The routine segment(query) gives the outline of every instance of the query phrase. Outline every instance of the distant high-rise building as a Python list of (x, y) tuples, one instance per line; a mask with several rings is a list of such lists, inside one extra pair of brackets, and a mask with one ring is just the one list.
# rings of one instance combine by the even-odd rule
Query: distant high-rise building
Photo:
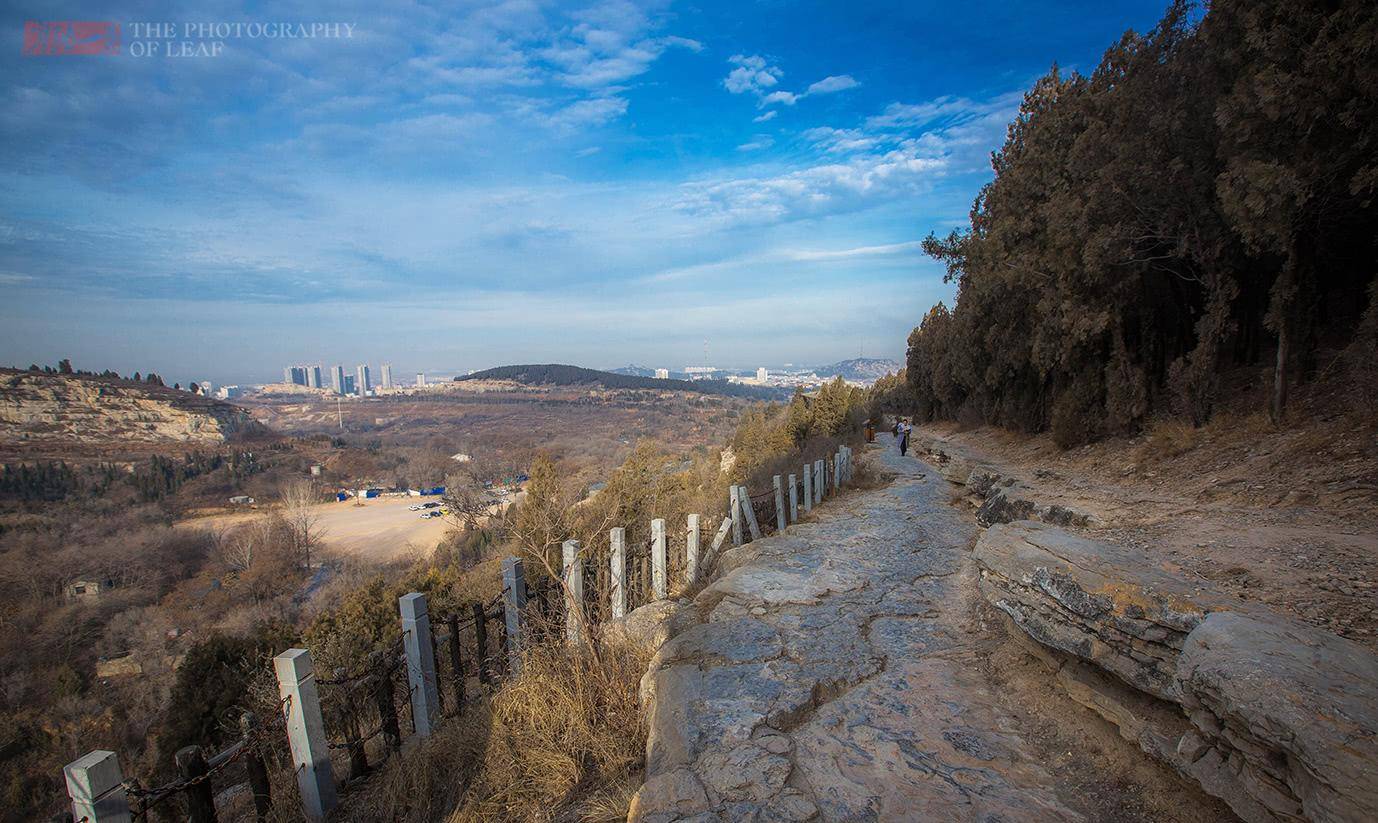
[(332, 370), (333, 383), (336, 394), (346, 394), (346, 384), (344, 371), (342, 365), (336, 365)]
[(381, 387), (385, 389), (393, 389), (392, 366), (389, 364), (382, 364), (380, 368), (381, 374)]
[(756, 379), (758, 383), (766, 384), (768, 377), (768, 370), (764, 367), (758, 367), (756, 374)]
[(669, 370), (666, 368), (656, 368), (655, 371), (655, 378), (660, 379), (669, 379)]
[(369, 367), (365, 364), (359, 364), (356, 370), (356, 392), (362, 396), (372, 389)]
[(352, 375), (344, 375), (343, 380), (344, 394), (352, 394), (356, 393), (356, 386), (355, 377)]
[(426, 387), (426, 381), (424, 373), (417, 372), (416, 377), (416, 381), (415, 385), (418, 387)]
[(283, 378), (283, 384), (290, 384), (293, 382), (292, 367), (290, 366), (284, 367)]
[(210, 381), (199, 381), (198, 384), (201, 395), (209, 397), (214, 393), (214, 384)]
[(308, 385), (312, 388), (319, 389), (323, 388), (323, 382), (322, 367), (319, 364), (307, 367), (308, 377)]
[(309, 385), (308, 374), (308, 370), (306, 366), (290, 366), (284, 368), (284, 383), (291, 385), (300, 385), (304, 386)]

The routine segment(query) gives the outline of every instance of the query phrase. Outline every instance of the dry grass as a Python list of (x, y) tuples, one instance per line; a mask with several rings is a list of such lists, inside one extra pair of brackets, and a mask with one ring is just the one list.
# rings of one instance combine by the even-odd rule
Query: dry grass
[(1154, 421), (1149, 428), (1145, 440), (1139, 449), (1138, 458), (1139, 462), (1149, 462), (1166, 458), (1174, 458), (1193, 450), (1199, 444), (1202, 434), (1201, 430), (1182, 420), (1173, 418)]
[(572, 653), (559, 639), (532, 644), (525, 656), (522, 677), (503, 686), (493, 698), (488, 742), (480, 768), (461, 806), (448, 818), (453, 823), (508, 820), (567, 820), (596, 821), (625, 819), (628, 804), (638, 785), (644, 758), (646, 730), (638, 699), (639, 683), (649, 661), (645, 650), (631, 644), (603, 644), (596, 652)]

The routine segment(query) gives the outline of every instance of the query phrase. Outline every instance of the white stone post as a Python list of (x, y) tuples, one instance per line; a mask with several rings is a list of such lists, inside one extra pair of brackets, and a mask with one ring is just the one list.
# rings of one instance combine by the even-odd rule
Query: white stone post
[(729, 504), (730, 510), (729, 512), (732, 524), (732, 536), (734, 546), (740, 546), (743, 542), (743, 530), (741, 514), (741, 509), (739, 503), (739, 488), (735, 485), (730, 487)]
[(815, 461), (814, 468), (814, 501), (815, 505), (821, 504), (824, 498), (824, 494), (826, 486), (826, 480), (824, 466), (824, 460), (821, 458)]
[(842, 477), (842, 466), (843, 454), (840, 448), (833, 458), (833, 489), (835, 493), (841, 491)]
[(789, 523), (796, 523), (798, 520), (798, 507), (799, 497), (798, 480), (795, 474), (788, 475), (789, 493)]
[(510, 556), (504, 559), (502, 566), (504, 590), (505, 621), (509, 670), (513, 676), (519, 675), (521, 668), (522, 636), (526, 603), (526, 591), (522, 561), (518, 557)]
[(114, 751), (95, 750), (66, 765), (63, 770), (74, 820), (92, 823), (128, 823), (132, 820), (121, 769)]
[(439, 697), (431, 627), (426, 595), (413, 591), (399, 598), (399, 604), (404, 635), (404, 648), (407, 665), (413, 725), (417, 736), (423, 739), (430, 736), (437, 724), (439, 716)]
[(652, 553), (651, 557), (652, 573), (652, 586), (653, 600), (662, 600), (668, 597), (668, 573), (667, 566), (668, 560), (667, 541), (664, 518), (657, 518), (652, 520), (651, 526), (652, 534)]
[(777, 531), (784, 531), (786, 524), (786, 514), (784, 506), (784, 501), (782, 479), (780, 475), (775, 475), (773, 478), (773, 485), (776, 515), (776, 525)]
[(746, 485), (738, 486), (738, 500), (742, 509), (742, 513), (748, 527), (753, 540), (759, 540), (762, 536), (756, 516), (755, 516), (748, 490)]
[(803, 468), (803, 508), (806, 513), (812, 509), (814, 499), (813, 478), (813, 464), (805, 464)]
[(700, 515), (690, 513), (687, 517), (687, 529), (685, 563), (685, 572), (687, 583), (691, 585), (697, 582), (698, 576), (698, 566), (701, 534), (700, 527)]
[(320, 821), (337, 805), (336, 786), (331, 766), (312, 660), (308, 649), (292, 648), (274, 658), (274, 667), (279, 685), (280, 697), (286, 701), (286, 728), (298, 787), (305, 815), (309, 820)]
[(610, 584), (611, 614), (614, 619), (624, 617), (627, 609), (626, 574), (626, 553), (625, 528), (620, 527), (610, 529), (610, 559), (611, 571)]
[(562, 544), (563, 563), (564, 595), (566, 610), (566, 630), (567, 640), (570, 645), (578, 645), (582, 642), (584, 589), (583, 560), (580, 556), (580, 545), (578, 540), (565, 540)]

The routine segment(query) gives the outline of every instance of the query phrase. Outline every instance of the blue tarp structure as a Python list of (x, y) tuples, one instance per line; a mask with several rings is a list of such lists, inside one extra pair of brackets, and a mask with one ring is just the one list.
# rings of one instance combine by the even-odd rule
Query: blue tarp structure
[(437, 486), (435, 487), (421, 490), (421, 495), (426, 496), (443, 495), (445, 492), (445, 486)]
[(350, 495), (345, 492), (336, 492), (336, 498), (337, 502), (342, 502), (349, 499)]

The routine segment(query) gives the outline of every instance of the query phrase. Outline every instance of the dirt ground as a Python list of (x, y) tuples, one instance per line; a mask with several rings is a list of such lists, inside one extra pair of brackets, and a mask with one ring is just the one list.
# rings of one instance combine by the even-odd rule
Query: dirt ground
[[(444, 536), (448, 527), (444, 518), (421, 519), (419, 512), (409, 510), (420, 498), (407, 497), (403, 498), (373, 498), (356, 507), (353, 500), (321, 504), (315, 507), (325, 546), (339, 552), (378, 562), (386, 562), (409, 558), (419, 553), (429, 556)], [(244, 523), (261, 515), (260, 511), (202, 517), (183, 521), (178, 526), (193, 528), (222, 529)]]
[(1137, 438), (1111, 440), (1064, 452), (1044, 436), (1023, 436), (990, 427), (962, 429), (954, 425), (924, 425), (921, 431), (939, 438), (945, 450), (994, 467), (1027, 483), (1041, 501), (1059, 503), (1095, 516), (1093, 524), (1079, 532), (1137, 549), (1167, 572), (1207, 581), (1241, 599), (1254, 601), (1378, 650), (1378, 432), (1342, 419), (1321, 420), (1303, 428), (1274, 429), (1263, 417), (1222, 417), (1202, 429), (1163, 425)]

